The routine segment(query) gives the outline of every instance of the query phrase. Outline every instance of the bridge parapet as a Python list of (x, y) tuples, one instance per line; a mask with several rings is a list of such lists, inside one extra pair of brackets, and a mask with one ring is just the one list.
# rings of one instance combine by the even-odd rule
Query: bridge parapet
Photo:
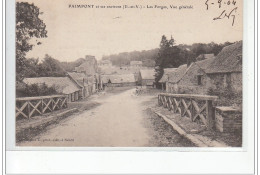
[(174, 112), (179, 114), (183, 117), (185, 116), (191, 119), (192, 123), (198, 121), (205, 125), (209, 129), (213, 129), (214, 125), (215, 117), (215, 107), (213, 106), (213, 102), (217, 100), (219, 98), (216, 96), (201, 95), (193, 94), (176, 94), (162, 93), (158, 95), (158, 102), (159, 106), (162, 106)]
[(43, 115), (42, 114), (58, 110), (62, 109), (67, 108), (67, 99), (66, 95), (54, 95), (52, 96), (44, 96), (32, 97), (28, 97), (16, 98), (16, 118), (21, 117), (23, 117), (29, 119), (33, 116), (37, 114)]

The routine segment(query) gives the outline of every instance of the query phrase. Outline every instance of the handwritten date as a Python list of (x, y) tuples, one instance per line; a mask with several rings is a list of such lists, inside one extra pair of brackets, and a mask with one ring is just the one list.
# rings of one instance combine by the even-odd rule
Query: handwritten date
[(225, 0), (227, 1), (219, 0), (214, 0), (216, 1), (212, 0), (206, 0), (205, 4), (206, 6), (206, 10), (209, 10), (209, 7), (212, 6), (216, 5), (219, 7), (217, 8), (222, 8), (223, 5), (227, 5), (228, 6), (233, 5), (235, 6), (237, 2), (235, 1), (237, 0)]
[[(234, 25), (236, 17), (236, 14), (238, 7), (236, 7), (237, 2), (235, 1), (237, 0), (207, 0), (205, 1), (206, 9), (207, 10), (211, 9), (209, 8), (214, 8), (214, 7), (219, 9), (223, 9), (220, 14), (220, 15), (212, 19), (215, 20), (220, 20), (225, 18), (233, 20), (232, 21), (232, 26)], [(231, 10), (226, 10), (228, 9), (233, 9)]]

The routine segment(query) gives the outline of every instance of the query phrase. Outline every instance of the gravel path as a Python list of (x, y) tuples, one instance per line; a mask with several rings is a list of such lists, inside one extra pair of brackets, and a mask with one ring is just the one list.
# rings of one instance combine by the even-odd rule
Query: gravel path
[(19, 146), (82, 146), (117, 147), (125, 147), (127, 146), (132, 147), (149, 146), (153, 147), (164, 146), (172, 147), (181, 146), (193, 146), (190, 142), (183, 138), (174, 131), (172, 130), (170, 126), (157, 116), (153, 115), (149, 110), (146, 110), (148, 102), (152, 100), (153, 96), (134, 96), (134, 88), (120, 93), (111, 95), (107, 94), (103, 94), (96, 99), (96, 102), (101, 103), (101, 105), (93, 109), (84, 112), (76, 116), (72, 116), (49, 129), (31, 141), (21, 142)]

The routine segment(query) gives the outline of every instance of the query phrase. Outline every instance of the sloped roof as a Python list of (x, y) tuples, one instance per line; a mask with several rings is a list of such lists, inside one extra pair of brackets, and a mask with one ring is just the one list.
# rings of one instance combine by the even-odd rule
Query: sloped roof
[(165, 68), (164, 71), (164, 73), (162, 77), (159, 82), (162, 83), (162, 82), (166, 82), (168, 79), (169, 74), (170, 74), (176, 71), (178, 69), (176, 68)]
[(211, 65), (215, 58), (216, 57), (213, 57), (203, 60), (195, 62), (195, 64), (197, 64), (201, 69), (205, 70)]
[(242, 72), (242, 40), (231, 45), (224, 47), (222, 50), (216, 57), (206, 70), (206, 73), (219, 73), (238, 72)]
[(70, 77), (75, 81), (77, 81), (75, 82), (81, 86), (83, 86), (83, 78), (84, 80), (84, 85), (87, 85), (87, 81), (86, 81), (88, 77), (83, 73), (69, 72), (67, 72), (68, 76)]
[(187, 64), (186, 64), (179, 66), (176, 70), (168, 74), (169, 78), (169, 82), (175, 83), (179, 81), (181, 79), (188, 69), (187, 66)]
[(153, 69), (143, 69), (141, 70), (140, 71), (140, 72), (142, 79), (147, 79), (152, 80), (150, 79), (155, 79), (155, 75), (154, 77), (155, 73), (155, 70)]
[(215, 57), (213, 53), (211, 54), (201, 54), (195, 59), (198, 61), (206, 59), (211, 59)]
[[(87, 75), (84, 73), (71, 72), (67, 72), (68, 76), (69, 76), (75, 81), (76, 81), (77, 84), (82, 87), (83, 85), (83, 78), (84, 80), (84, 86), (88, 86), (87, 85), (95, 83), (95, 78), (93, 76), (95, 75)], [(97, 77), (97, 74), (96, 75)]]
[(45, 83), (48, 87), (50, 87), (54, 86), (59, 93), (68, 94), (75, 92), (80, 90), (80, 88), (73, 82), (67, 77), (38, 77), (34, 78), (26, 78), (22, 81), (25, 83), (29, 85), (34, 84), (41, 84)]
[(134, 75), (135, 74), (114, 74), (112, 75), (101, 75), (101, 79), (103, 82), (104, 83), (108, 83), (108, 82), (110, 79), (111, 83), (129, 83), (136, 82)]

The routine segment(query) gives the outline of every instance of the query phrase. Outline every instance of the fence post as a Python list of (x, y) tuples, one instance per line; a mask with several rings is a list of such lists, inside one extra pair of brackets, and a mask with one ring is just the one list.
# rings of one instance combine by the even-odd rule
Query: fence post
[(174, 106), (174, 102), (173, 97), (169, 98), (171, 99), (171, 109), (174, 114), (174, 109), (175, 111)]
[(190, 101), (191, 105), (190, 103), (190, 110), (191, 108), (190, 112), (191, 110), (191, 121), (193, 121), (193, 117), (195, 116), (195, 111), (192, 100), (191, 98)]
[(211, 100), (206, 100), (207, 108), (206, 106), (207, 120), (208, 123), (206, 124), (209, 126), (206, 126), (210, 129), (213, 129), (214, 126), (215, 116), (214, 108)]
[(158, 104), (160, 107), (160, 93), (158, 96)]
[(28, 107), (27, 105), (28, 111), (28, 118), (29, 120), (31, 116), (30, 115), (30, 104), (28, 100), (27, 103)]
[(41, 99), (41, 110), (42, 114), (45, 112), (43, 111), (44, 109), (43, 99)]
[(64, 101), (65, 99), (65, 108), (69, 107), (68, 106), (68, 99), (65, 97)]

